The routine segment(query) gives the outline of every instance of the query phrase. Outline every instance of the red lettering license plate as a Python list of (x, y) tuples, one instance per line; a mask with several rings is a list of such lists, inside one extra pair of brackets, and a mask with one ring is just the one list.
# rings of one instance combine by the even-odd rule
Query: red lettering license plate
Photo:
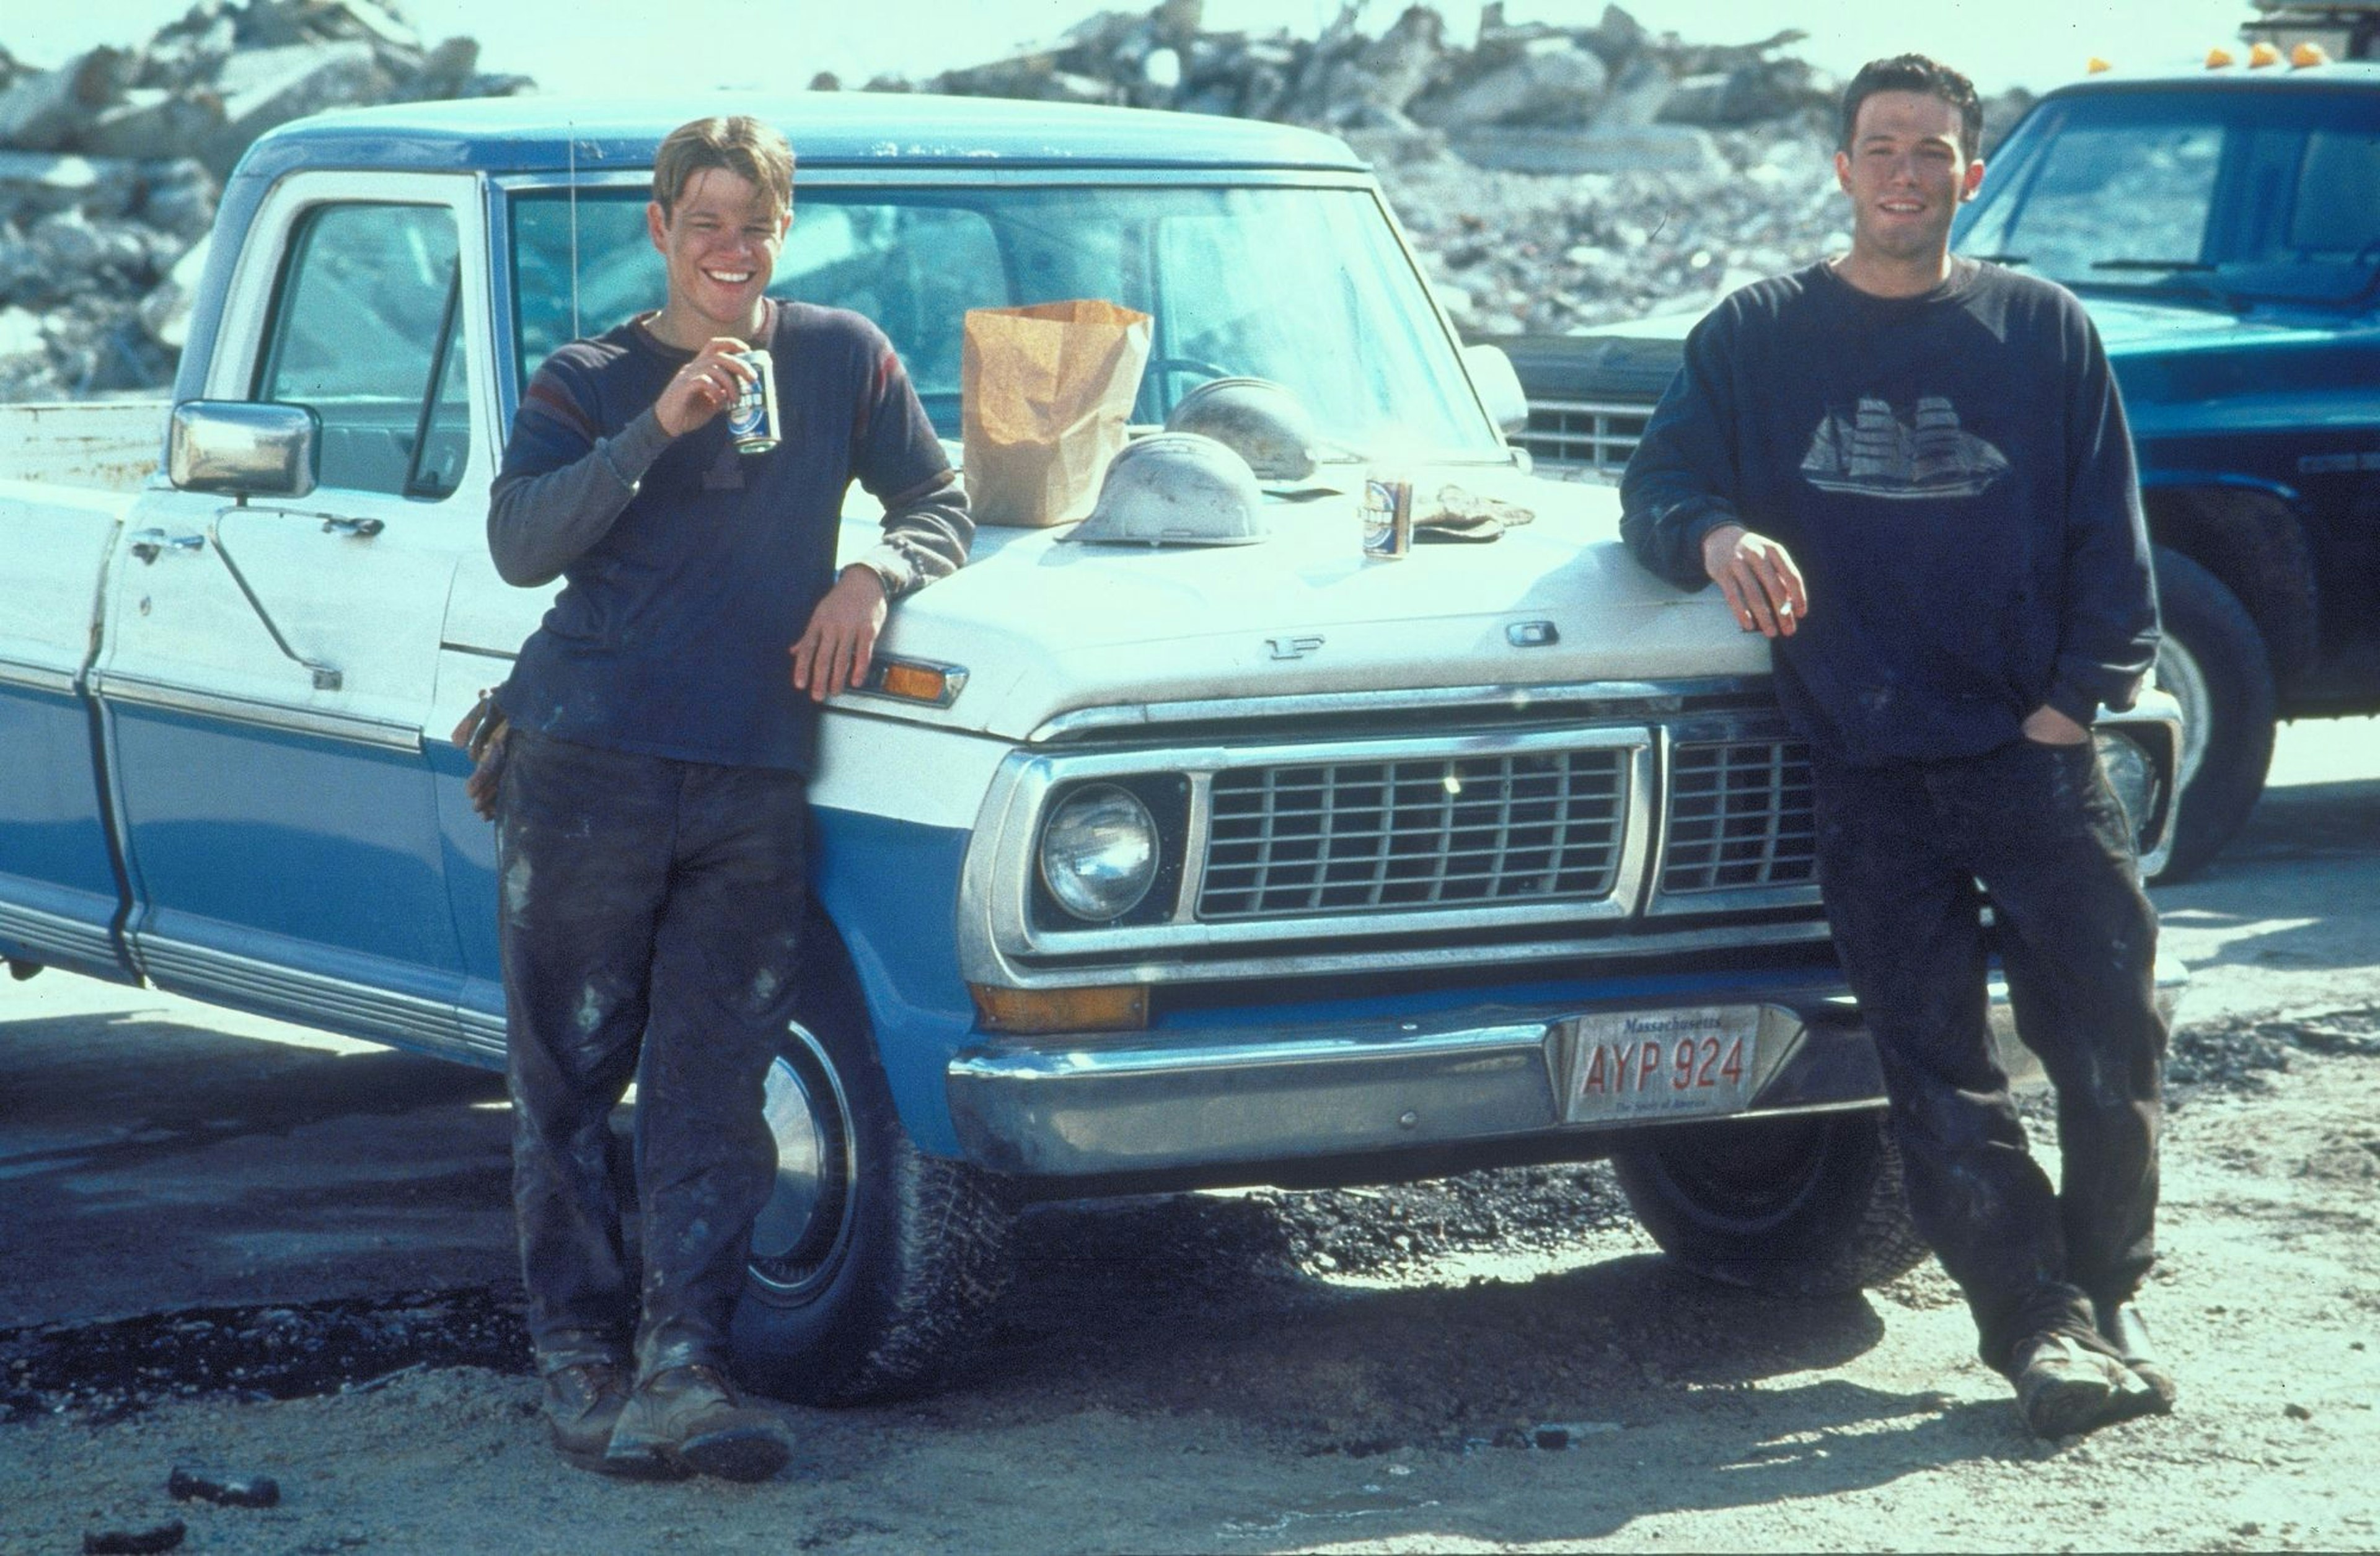
[(1761, 1062), (1765, 1008), (1756, 1004), (1652, 1011), (1595, 1013), (1570, 1018), (1571, 1059), (1566, 1116), (1571, 1123), (1599, 1123), (1642, 1118), (1718, 1115), (1743, 1111), (1767, 1072)]

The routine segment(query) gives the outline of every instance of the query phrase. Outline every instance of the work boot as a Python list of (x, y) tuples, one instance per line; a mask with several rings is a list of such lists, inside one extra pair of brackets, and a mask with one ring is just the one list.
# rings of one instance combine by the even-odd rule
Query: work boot
[(2022, 1341), (2013, 1352), (2016, 1369), (2012, 1377), (2021, 1416), (2034, 1435), (2045, 1439), (2070, 1436), (2154, 1411), (2155, 1395), (2150, 1386), (2113, 1355), (2093, 1348), (2072, 1335), (2049, 1331)]
[(607, 1362), (589, 1362), (563, 1367), (542, 1378), (541, 1407), (555, 1446), (567, 1460), (581, 1468), (607, 1470), (606, 1455), (613, 1431), (631, 1392), (624, 1368)]
[(783, 1423), (771, 1412), (744, 1405), (725, 1378), (710, 1366), (699, 1364), (670, 1368), (642, 1381), (631, 1395), (612, 1433), (605, 1461), (625, 1475), (660, 1476), (694, 1472), (736, 1481), (759, 1481), (777, 1474), (790, 1456), (791, 1444)]
[(2095, 1300), (2093, 1306), (2097, 1332), (2114, 1348), (2122, 1363), (2151, 1391), (2155, 1402), (2142, 1413), (2167, 1414), (2172, 1409), (2179, 1392), (2173, 1376), (2155, 1355), (2154, 1343), (2143, 1318), (2136, 1305), (2130, 1302), (2107, 1303)]

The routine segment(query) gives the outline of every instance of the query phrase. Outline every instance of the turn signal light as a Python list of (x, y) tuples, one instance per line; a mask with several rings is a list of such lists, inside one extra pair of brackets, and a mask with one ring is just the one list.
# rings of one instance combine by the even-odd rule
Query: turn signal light
[(2237, 63), (2235, 55), (2228, 48), (2218, 46), (2209, 50), (2205, 62), (2205, 67), (2210, 69), (2216, 69), (2228, 67)]
[(939, 708), (951, 706), (965, 684), (968, 673), (963, 667), (877, 655), (865, 682), (853, 688), (856, 692), (905, 700)]
[(2280, 63), (2283, 57), (2279, 49), (2273, 43), (2261, 42), (2254, 44), (2250, 52), (2249, 67), (2252, 69), (2267, 67)]
[(2331, 57), (2320, 44), (2310, 42), (2302, 42), (2294, 46), (2290, 54), (2289, 60), (2292, 67), (2298, 68), (2310, 67), (2328, 63)]
[(947, 687), (947, 677), (941, 670), (906, 663), (887, 663), (880, 688), (888, 695), (918, 701), (936, 702), (941, 700)]
[(2112, 64), (2107, 59), (2095, 55), (2089, 58), (2086, 64), (2086, 71), (2090, 74), (2106, 73), (2113, 68)]
[(969, 984), (980, 1027), (985, 1031), (1034, 1034), (1141, 1030), (1148, 1025), (1148, 987), (1145, 985), (1106, 986), (1049, 990), (1021, 990)]

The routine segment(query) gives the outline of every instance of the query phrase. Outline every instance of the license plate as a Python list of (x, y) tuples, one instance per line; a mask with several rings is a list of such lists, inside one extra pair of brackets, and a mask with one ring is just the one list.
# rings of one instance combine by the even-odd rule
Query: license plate
[(1569, 1018), (1571, 1061), (1565, 1116), (1572, 1124), (1726, 1114), (1749, 1106), (1761, 1068), (1762, 1005), (1748, 1004), (1652, 1011), (1595, 1013)]

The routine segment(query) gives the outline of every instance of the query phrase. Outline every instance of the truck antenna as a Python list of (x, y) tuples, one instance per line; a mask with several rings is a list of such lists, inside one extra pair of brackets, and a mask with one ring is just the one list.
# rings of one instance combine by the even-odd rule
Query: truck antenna
[(570, 249), (570, 291), (572, 318), (571, 339), (579, 339), (583, 334), (580, 319), (577, 177), (576, 164), (576, 120), (567, 120), (566, 126), (568, 132), (568, 198)]

